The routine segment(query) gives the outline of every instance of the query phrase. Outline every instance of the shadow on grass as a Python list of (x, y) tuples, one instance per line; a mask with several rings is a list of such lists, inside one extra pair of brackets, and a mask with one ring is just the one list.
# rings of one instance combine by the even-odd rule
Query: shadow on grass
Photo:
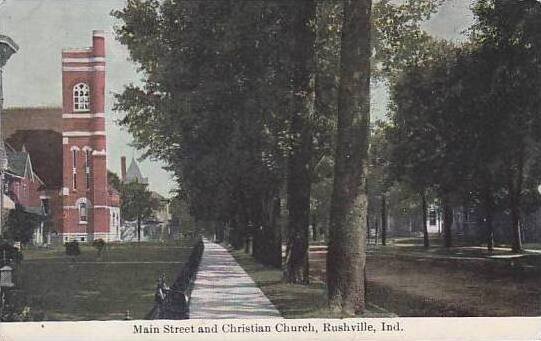
[(259, 287), (280, 312), (284, 318), (313, 318), (330, 317), (331, 313), (327, 307), (326, 290), (324, 285), (320, 283), (314, 283), (307, 285), (303, 285), (287, 284), (282, 282), (282, 270), (269, 267), (256, 263), (254, 259), (242, 251), (231, 251), (232, 254), (245, 271), (249, 274)]
[[(258, 263), (250, 256), (241, 251), (230, 251), (237, 261), (252, 278), (253, 280), (280, 312), (284, 318), (337, 318), (350, 317), (336, 314), (329, 310), (327, 302), (327, 293), (326, 286), (323, 282), (316, 280), (307, 285), (287, 284), (282, 281), (282, 270), (262, 265)], [(393, 317), (397, 315), (368, 303), (366, 311), (357, 317)]]

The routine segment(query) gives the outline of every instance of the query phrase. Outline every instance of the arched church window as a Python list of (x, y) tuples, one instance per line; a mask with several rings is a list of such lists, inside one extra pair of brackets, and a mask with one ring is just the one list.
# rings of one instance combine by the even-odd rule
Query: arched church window
[(87, 220), (87, 205), (85, 202), (81, 202), (79, 205), (79, 208), (80, 222), (86, 222)]
[(73, 104), (75, 112), (80, 112), (89, 111), (90, 107), (89, 102), (90, 104), (90, 91), (89, 86), (85, 83), (79, 83), (74, 86), (73, 91)]

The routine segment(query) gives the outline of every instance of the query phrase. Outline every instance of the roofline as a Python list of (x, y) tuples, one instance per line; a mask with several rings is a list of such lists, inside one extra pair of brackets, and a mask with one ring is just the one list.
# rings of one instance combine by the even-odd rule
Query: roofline
[(10, 175), (11, 176), (22, 179), (24, 179), (24, 177), (17, 175), (8, 170), (5, 170), (5, 173)]
[(10, 37), (3, 35), (0, 34), (0, 43), (3, 43), (7, 45), (13, 50), (16, 52), (19, 50), (19, 47)]
[(61, 106), (13, 106), (11, 107), (6, 107), (2, 110), (4, 111), (15, 110), (50, 110), (57, 109), (61, 111), (63, 111), (63, 107)]

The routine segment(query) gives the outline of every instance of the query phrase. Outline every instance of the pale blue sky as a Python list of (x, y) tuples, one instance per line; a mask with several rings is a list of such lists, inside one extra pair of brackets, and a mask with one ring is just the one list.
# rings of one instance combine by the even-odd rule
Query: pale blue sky
[[(127, 60), (128, 54), (127, 49), (114, 40), (113, 31), (114, 19), (109, 15), (111, 10), (123, 7), (125, 0), (7, 0), (0, 8), (0, 33), (7, 34), (19, 44), (20, 50), (7, 64), (4, 75), (5, 106), (61, 106), (61, 68), (60, 53), (63, 48), (74, 47), (85, 47), (91, 45), (91, 30), (100, 29), (106, 31), (107, 45), (107, 105), (106, 109), (108, 142), (108, 168), (119, 173), (121, 155), (127, 156), (129, 162), (132, 156), (139, 157), (139, 153), (128, 145), (131, 141), (131, 136), (113, 123), (115, 117), (111, 110), (114, 92), (120, 92), (125, 84), (139, 81), (135, 66)], [(466, 0), (448, 0), (437, 15), (425, 26), (429, 32), (438, 36), (449, 39), (460, 39), (460, 34), (471, 22), (470, 2)], [(141, 170), (149, 179), (151, 189), (166, 195), (174, 185), (169, 175), (161, 168), (162, 163), (146, 160), (141, 163)], [(382, 86), (373, 90), (373, 118), (383, 118), (387, 101), (386, 91)]]

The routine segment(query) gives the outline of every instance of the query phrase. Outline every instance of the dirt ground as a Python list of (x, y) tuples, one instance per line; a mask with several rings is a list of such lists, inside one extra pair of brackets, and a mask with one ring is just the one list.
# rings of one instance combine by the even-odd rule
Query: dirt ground
[[(541, 271), (524, 271), (520, 269), (500, 269), (496, 271), (479, 263), (471, 263), (479, 260), (464, 260), (452, 262), (420, 257), (407, 257), (375, 252), (369, 254), (367, 259), (368, 301), (402, 316), (541, 316)], [(310, 254), (310, 270), (313, 277), (324, 280), (325, 276), (325, 259), (326, 251), (322, 248), (312, 248)]]

